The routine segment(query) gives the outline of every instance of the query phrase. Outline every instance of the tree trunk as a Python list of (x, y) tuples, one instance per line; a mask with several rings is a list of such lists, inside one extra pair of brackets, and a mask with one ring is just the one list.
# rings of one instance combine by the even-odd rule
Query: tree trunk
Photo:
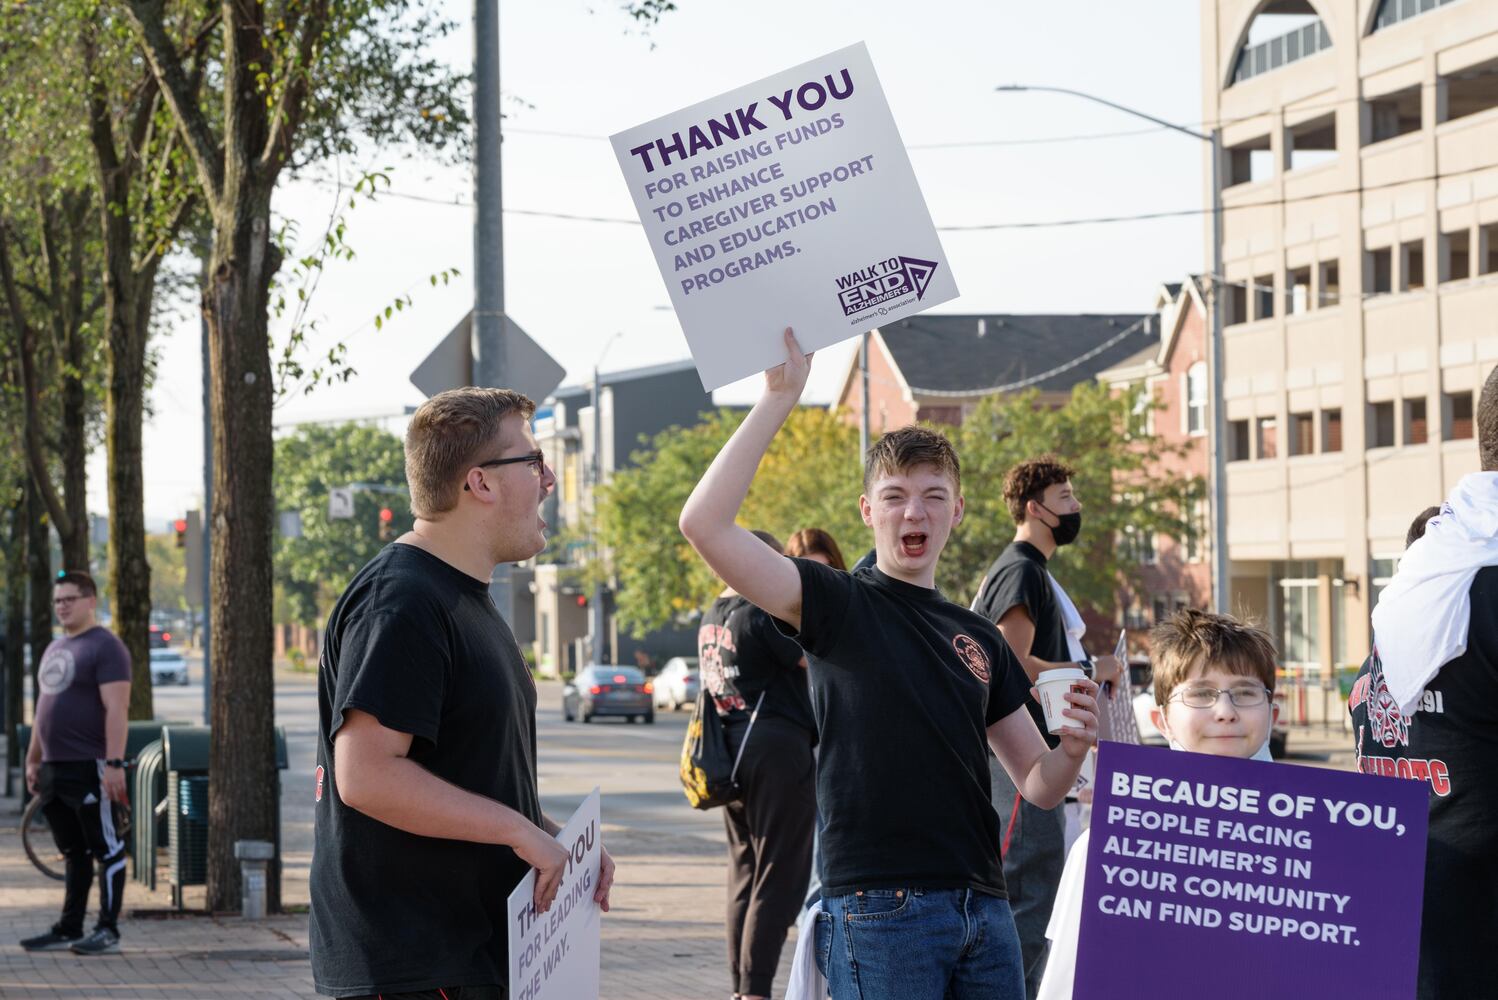
[(90, 318), (84, 315), (87, 284), (84, 272), (85, 243), (84, 228), (87, 218), (87, 201), (79, 195), (65, 203), (67, 259), (66, 289), (57, 283), (54, 288), (62, 321), (62, 360), (64, 364), (61, 399), (61, 451), (63, 503), (69, 532), (59, 532), (65, 568), (88, 571), (90, 565), (89, 532), (86, 491), (87, 433), (87, 397), (84, 380), (86, 362), (83, 324)]
[(45, 505), (33, 481), (27, 480), (27, 576), (29, 583), (29, 622), (28, 633), (33, 704), (39, 690), (36, 679), (43, 653), (52, 638), (52, 602), (53, 580), (50, 540)]
[[(281, 261), (270, 239), (268, 189), (259, 197), (242, 197), (217, 206), (224, 214), (216, 218), (210, 282), (202, 302), (209, 328), (214, 465), (213, 470), (211, 613), (213, 624), (213, 681), (207, 896), (210, 911), (238, 910), (241, 900), (240, 870), (233, 853), (234, 842), (243, 838), (276, 842), (279, 788), (274, 752), (274, 691), (272, 661), (273, 393), (267, 334), (268, 285)], [(269, 878), (269, 910), (280, 910), (279, 858)], [(228, 189), (252, 183), (249, 170), (225, 184)]]
[(25, 750), (17, 743), (16, 728), (24, 719), (24, 679), (25, 673), (24, 650), (25, 646), (27, 533), (28, 517), (25, 491), (18, 490), (15, 504), (11, 510), (5, 568), (7, 583), (5, 615), (6, 629), (4, 652), (4, 718), (7, 767), (20, 767)]

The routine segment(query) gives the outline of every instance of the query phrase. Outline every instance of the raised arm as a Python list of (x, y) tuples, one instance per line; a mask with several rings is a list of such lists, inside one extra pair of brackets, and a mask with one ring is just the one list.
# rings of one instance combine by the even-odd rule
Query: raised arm
[(801, 613), (801, 579), (792, 562), (774, 552), (748, 530), (736, 524), (736, 519), (766, 449), (799, 401), (809, 373), (811, 356), (803, 354), (790, 328), (784, 333), (788, 361), (768, 371), (762, 396), (704, 474), (684, 506), (679, 521), (680, 531), (704, 560), (727, 585), (770, 614), (799, 629)]

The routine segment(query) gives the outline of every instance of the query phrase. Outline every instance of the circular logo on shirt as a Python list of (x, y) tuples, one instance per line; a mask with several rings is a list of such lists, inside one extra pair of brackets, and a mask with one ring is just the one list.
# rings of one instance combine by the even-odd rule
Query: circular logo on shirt
[(320, 802), (323, 796), (325, 771), (323, 765), (317, 765), (315, 772), (315, 801)]
[(74, 655), (70, 649), (64, 647), (49, 651), (43, 660), (38, 673), (38, 686), (42, 694), (57, 695), (67, 690), (75, 678), (76, 666)]
[(991, 676), (990, 662), (987, 653), (977, 641), (965, 634), (959, 634), (953, 640), (954, 649), (967, 667), (982, 683), (988, 683)]

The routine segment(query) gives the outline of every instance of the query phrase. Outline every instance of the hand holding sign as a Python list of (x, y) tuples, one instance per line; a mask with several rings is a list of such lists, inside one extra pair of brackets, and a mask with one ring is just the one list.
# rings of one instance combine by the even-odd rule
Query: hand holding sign
[(536, 871), (533, 902), (536, 912), (544, 912), (550, 908), (568, 863), (569, 854), (553, 837), (538, 827), (532, 827), (524, 832), (521, 842), (514, 846), (515, 853)]
[(804, 353), (792, 329), (787, 327), (784, 332), (783, 337), (787, 353), (787, 361), (765, 371), (767, 393), (792, 395), (795, 400), (799, 400), (809, 376), (812, 354)]

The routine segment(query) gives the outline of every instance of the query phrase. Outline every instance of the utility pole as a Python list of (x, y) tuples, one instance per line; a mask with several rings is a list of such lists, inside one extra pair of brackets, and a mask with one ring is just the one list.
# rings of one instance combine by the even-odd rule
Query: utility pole
[[(591, 399), (593, 416), (592, 453), (590, 467), (591, 488), (589, 492), (593, 518), (593, 558), (601, 563), (603, 556), (602, 548), (597, 541), (597, 491), (602, 484), (603, 472), (602, 450), (603, 438), (601, 411), (602, 394), (600, 376), (600, 367), (611, 345), (623, 335), (621, 330), (611, 336), (600, 353), (593, 368)], [(607, 620), (605, 604), (606, 590), (600, 578), (595, 584), (590, 604), (590, 633), (592, 637), (592, 661), (601, 665), (607, 662), (605, 655), (608, 650), (606, 639)]]
[(870, 445), (869, 350), (871, 332), (866, 332), (861, 336), (859, 350), (859, 361), (861, 388), (860, 450), (859, 455), (861, 465), (866, 459)]
[[(475, 205), (474, 250), (475, 302), (472, 318), (473, 379), (479, 387), (503, 387), (505, 378), (504, 289), (501, 166), (501, 112), (499, 23), (498, 0), (474, 0), (474, 167)], [(513, 626), (514, 602), (511, 565), (498, 565), (490, 582), (490, 596), (502, 617)]]

